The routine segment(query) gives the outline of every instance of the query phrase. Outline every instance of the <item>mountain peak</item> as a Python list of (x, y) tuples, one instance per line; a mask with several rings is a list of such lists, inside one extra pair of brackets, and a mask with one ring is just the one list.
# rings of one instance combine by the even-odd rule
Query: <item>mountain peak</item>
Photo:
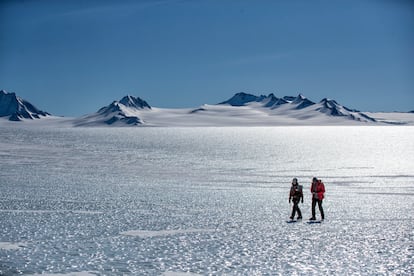
[(246, 103), (259, 101), (263, 100), (263, 97), (262, 96), (260, 97), (250, 94), (243, 92), (238, 92), (240, 93), (236, 93), (233, 97), (226, 101), (225, 101), (218, 104), (228, 104), (232, 106), (244, 106)]
[(297, 100), (303, 100), (307, 98), (302, 94), (301, 93), (297, 95), (299, 96), (296, 97)]
[(263, 106), (266, 107), (271, 107), (275, 105), (280, 99), (276, 97), (273, 93), (271, 93), (261, 102), (263, 102)]
[(299, 94), (292, 102), (293, 104), (297, 104), (300, 103), (305, 99), (307, 99), (301, 94)]
[(40, 110), (27, 101), (17, 96), (16, 93), (9, 93), (4, 90), (0, 90), (0, 117), (9, 116), (9, 120), (14, 121), (20, 121), (23, 119), (40, 119), (40, 116), (46, 116), (51, 114)]
[(131, 107), (135, 108), (140, 109), (146, 108), (151, 109), (151, 106), (145, 101), (138, 97), (127, 95), (128, 96), (124, 96), (119, 102), (120, 103), (127, 107)]
[(339, 103), (332, 99), (326, 98), (325, 98), (320, 101), (320, 103), (325, 107), (330, 109), (334, 109), (339, 107), (345, 109), (346, 111), (353, 112), (360, 112), (359, 110), (353, 109), (348, 108), (339, 104)]
[(10, 93), (5, 90), (0, 90), (0, 95), (3, 95), (1, 96), (6, 95), (14, 95), (15, 97), (15, 93), (13, 92)]
[(292, 101), (292, 104), (297, 104), (296, 110), (297, 109), (302, 109), (315, 104), (315, 103), (306, 98), (304, 95), (300, 94)]
[(152, 109), (150, 105), (144, 100), (138, 97), (136, 97), (129, 95), (125, 95), (122, 99), (118, 101), (114, 101), (110, 104), (99, 109), (96, 113), (84, 116), (75, 124), (79, 126), (92, 125), (98, 125), (101, 123), (108, 125), (119, 126), (136, 126), (145, 124), (145, 121), (141, 118), (141, 114)]
[(338, 104), (335, 100), (327, 98), (323, 98), (320, 102), (320, 103), (327, 104)]

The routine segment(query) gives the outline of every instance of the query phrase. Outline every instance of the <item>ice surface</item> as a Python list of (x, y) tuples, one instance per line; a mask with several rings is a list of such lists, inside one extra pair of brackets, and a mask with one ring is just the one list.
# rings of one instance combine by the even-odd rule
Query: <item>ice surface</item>
[(19, 242), (14, 243), (12, 242), (0, 242), (0, 250), (16, 250), (21, 248), (27, 246), (27, 243)]
[(50, 273), (34, 274), (31, 275), (35, 276), (95, 276), (100, 274), (98, 273), (86, 271), (78, 271), (80, 272), (66, 273)]
[(147, 238), (161, 236), (182, 234), (191, 233), (213, 232), (216, 230), (212, 229), (181, 229), (179, 230), (165, 230), (157, 231), (137, 230), (133, 230), (125, 231), (120, 233), (121, 235), (130, 236), (134, 236), (143, 238)]
[(201, 275), (203, 274), (198, 274), (186, 272), (177, 272), (167, 271), (169, 272), (165, 272), (161, 275), (166, 276), (196, 276)]
[[(0, 275), (33, 274), (66, 275), (190, 275), (357, 274), (369, 275), (386, 274), (412, 275), (414, 271), (414, 237), (413, 233), (414, 177), (414, 127), (350, 127), (202, 128), (141, 128), (137, 129), (31, 128), (5, 126), (0, 130)], [(324, 205), (326, 220), (321, 224), (306, 224), (306, 218), (310, 217), (310, 181), (314, 175), (324, 181), (327, 191)], [(297, 177), (304, 190), (304, 204), (300, 204), (305, 220), (292, 224), (285, 223), (291, 210), (287, 199), (292, 177)]]
[(101, 214), (104, 212), (100, 211), (94, 211), (76, 210), (38, 210), (20, 209), (21, 210), (15, 209), (0, 209), (0, 212), (4, 212), (25, 213), (50, 213), (63, 212), (67, 212), (77, 214)]

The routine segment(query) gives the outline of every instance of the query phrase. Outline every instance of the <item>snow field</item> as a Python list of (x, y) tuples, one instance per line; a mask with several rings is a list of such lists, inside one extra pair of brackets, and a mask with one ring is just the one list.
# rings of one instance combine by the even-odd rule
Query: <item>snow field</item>
[[(93, 275), (169, 275), (346, 274), (396, 274), (409, 275), (414, 273), (412, 224), (414, 217), (410, 211), (414, 206), (413, 146), (411, 142), (414, 134), (411, 128), (300, 127), (296, 128), (141, 129), (137, 130), (80, 129), (38, 130), (6, 129), (0, 133), (1, 140), (11, 142), (0, 144), (1, 164), (0, 183), (2, 191), (0, 198), (0, 274)], [(313, 176), (321, 177), (328, 189), (324, 203), (326, 221), (320, 224), (307, 225), (306, 220), (310, 215), (310, 181)], [(304, 204), (300, 204), (304, 218), (302, 222), (286, 224), (292, 206), (287, 203), (291, 177), (297, 177), (305, 192)]]

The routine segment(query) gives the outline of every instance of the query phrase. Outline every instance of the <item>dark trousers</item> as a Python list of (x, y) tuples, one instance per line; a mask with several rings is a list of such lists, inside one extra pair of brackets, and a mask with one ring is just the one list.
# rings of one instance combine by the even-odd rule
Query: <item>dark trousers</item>
[(318, 205), (321, 216), (321, 219), (324, 219), (324, 213), (322, 205), (322, 200), (317, 199), (313, 198), (312, 201), (312, 218), (315, 218), (315, 209), (317, 203)]
[(293, 201), (293, 207), (291, 217), (292, 220), (295, 216), (296, 212), (298, 213), (298, 217), (301, 218), (302, 216), (301, 211), (299, 207), (299, 203), (300, 199), (295, 199), (291, 200)]

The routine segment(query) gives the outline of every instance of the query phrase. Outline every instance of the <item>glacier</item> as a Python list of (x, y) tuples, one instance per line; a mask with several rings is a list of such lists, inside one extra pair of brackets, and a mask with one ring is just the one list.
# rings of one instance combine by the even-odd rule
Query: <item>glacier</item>
[[(47, 275), (51, 276), (94, 275), (316, 275), (324, 274), (361, 275), (412, 275), (414, 271), (413, 223), (414, 193), (414, 128), (410, 126), (338, 126), (173, 128), (72, 128), (29, 127), (14, 124), (3, 126), (0, 133), (0, 188), (0, 275)], [(310, 182), (313, 176), (321, 178), (326, 186), (324, 205), (326, 220), (321, 224), (307, 225), (311, 205)], [(292, 177), (297, 177), (304, 188), (304, 204), (300, 204), (304, 217), (303, 223), (286, 224), (292, 207), (287, 201)]]

